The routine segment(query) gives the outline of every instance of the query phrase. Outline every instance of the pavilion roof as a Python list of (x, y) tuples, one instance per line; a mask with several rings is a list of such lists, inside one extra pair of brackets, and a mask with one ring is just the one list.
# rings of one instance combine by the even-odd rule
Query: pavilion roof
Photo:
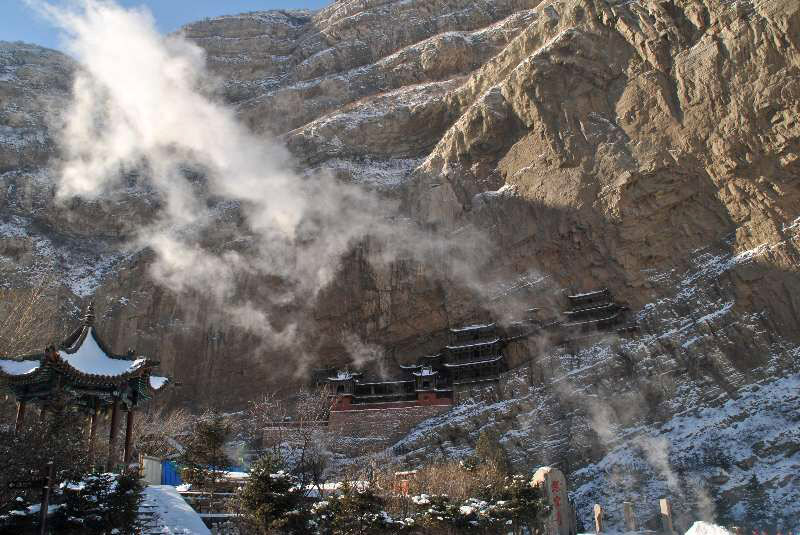
[[(25, 383), (34, 382), (42, 376), (49, 374), (51, 369), (55, 369), (79, 382), (97, 385), (113, 385), (132, 378), (149, 376), (151, 370), (159, 362), (135, 355), (131, 351), (127, 354), (113, 354), (99, 336), (93, 324), (94, 316), (91, 306), (81, 324), (57, 347), (49, 347), (44, 353), (28, 355), (11, 359), (0, 359), (0, 383)], [(154, 390), (160, 389), (169, 381), (165, 377), (150, 377), (149, 386)]]

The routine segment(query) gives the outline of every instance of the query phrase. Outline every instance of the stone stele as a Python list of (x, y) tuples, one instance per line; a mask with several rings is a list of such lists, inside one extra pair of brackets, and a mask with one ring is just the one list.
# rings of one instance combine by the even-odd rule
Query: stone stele
[(543, 520), (543, 527), (544, 535), (575, 535), (576, 529), (574, 512), (568, 498), (566, 480), (562, 472), (556, 468), (550, 467), (541, 467), (535, 473), (531, 481), (532, 486), (541, 488), (545, 502), (551, 506), (551, 513)]

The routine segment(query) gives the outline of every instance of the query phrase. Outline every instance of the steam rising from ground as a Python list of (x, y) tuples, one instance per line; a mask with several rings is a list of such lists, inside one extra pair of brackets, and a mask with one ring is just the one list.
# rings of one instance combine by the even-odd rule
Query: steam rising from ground
[[(272, 344), (292, 344), (298, 325), (276, 320), (274, 309), (291, 303), (308, 308), (322, 288), (329, 284), (340, 268), (342, 256), (367, 237), (382, 245), (382, 253), (372, 260), (386, 264), (399, 256), (445, 267), (446, 274), (474, 286), (475, 251), (487, 251), (486, 245), (473, 237), (474, 251), (432, 238), (414, 226), (396, 219), (397, 206), (369, 191), (337, 181), (327, 175), (303, 176), (293, 171), (291, 154), (276, 141), (256, 136), (239, 122), (233, 110), (213, 97), (215, 81), (206, 73), (203, 50), (179, 36), (160, 36), (152, 17), (146, 9), (126, 9), (102, 0), (80, 0), (70, 8), (57, 7), (40, 0), (28, 1), (66, 33), (66, 48), (82, 66), (74, 81), (74, 97), (62, 123), (59, 198), (78, 196), (93, 199), (118, 189), (133, 177), (154, 190), (163, 205), (152, 224), (138, 232), (138, 245), (155, 251), (156, 259), (151, 272), (157, 281), (177, 292), (198, 292), (212, 298), (233, 321)], [(235, 205), (244, 218), (238, 230), (243, 246), (221, 250), (209, 245), (222, 208)], [(280, 282), (256, 300), (241, 295), (237, 285), (243, 277), (261, 277)]]

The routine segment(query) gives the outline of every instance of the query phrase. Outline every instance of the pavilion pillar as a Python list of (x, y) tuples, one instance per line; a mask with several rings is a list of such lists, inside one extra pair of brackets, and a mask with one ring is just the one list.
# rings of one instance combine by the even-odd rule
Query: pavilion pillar
[(114, 399), (112, 406), (112, 410), (109, 437), (109, 445), (107, 466), (107, 470), (111, 471), (115, 465), (118, 429), (119, 417), (119, 399)]
[(124, 463), (126, 467), (130, 463), (132, 451), (133, 426), (134, 424), (134, 410), (131, 406), (127, 412), (126, 429), (125, 439), (124, 458)]
[(23, 400), (19, 400), (17, 404), (17, 410), (15, 426), (15, 433), (19, 433), (21, 429), (24, 422), (24, 418), (26, 406), (26, 402)]
[(90, 417), (88, 439), (88, 454), (91, 463), (94, 458), (94, 450), (98, 420), (99, 413), (99, 409), (97, 401), (95, 401)]

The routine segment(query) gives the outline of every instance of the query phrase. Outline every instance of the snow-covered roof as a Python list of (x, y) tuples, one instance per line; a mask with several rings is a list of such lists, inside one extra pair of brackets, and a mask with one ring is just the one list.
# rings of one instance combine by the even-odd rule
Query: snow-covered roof
[(594, 290), (576, 294), (567, 296), (569, 300), (570, 299), (580, 299), (606, 293), (610, 291), (606, 288)]
[(149, 378), (149, 382), (151, 389), (158, 390), (164, 387), (169, 381), (168, 377), (154, 376), (151, 375)]
[(443, 365), (448, 368), (459, 367), (463, 367), (477, 365), (490, 364), (498, 361), (502, 359), (502, 355), (485, 360), (463, 363), (447, 363)]
[(345, 381), (350, 380), (362, 375), (359, 373), (354, 373), (344, 370), (346, 371), (337, 371), (337, 375), (333, 377), (329, 377), (329, 380), (334, 381)]
[(589, 305), (589, 308), (582, 308), (575, 310), (568, 310), (564, 312), (567, 315), (583, 314), (590, 313), (594, 311), (600, 311), (613, 308), (622, 308), (617, 303), (609, 302), (593, 306)]
[(0, 371), (9, 375), (23, 375), (31, 373), (40, 367), (40, 361), (36, 360), (20, 360), (0, 359)]
[(495, 328), (496, 324), (493, 322), (486, 324), (472, 324), (464, 326), (454, 328), (450, 328), (450, 331), (454, 333), (466, 332), (476, 330), (482, 330), (486, 329)]
[(488, 345), (492, 345), (498, 343), (500, 340), (499, 336), (492, 339), (477, 341), (466, 344), (460, 345), (448, 345), (447, 348), (449, 350), (454, 350), (465, 349), (474, 347), (478, 347)]
[(590, 325), (612, 320), (620, 316), (621, 312), (618, 311), (613, 314), (599, 318), (594, 318), (587, 320), (583, 321), (567, 322), (560, 324), (564, 327), (576, 327), (584, 325)]
[(78, 339), (75, 346), (66, 350), (64, 354), (60, 354), (62, 360), (78, 371), (88, 375), (117, 376), (133, 372), (148, 363), (147, 359), (141, 357), (133, 360), (114, 358), (107, 353), (99, 344), (93, 327), (89, 327), (86, 335)]
[(99, 337), (94, 327), (94, 308), (90, 305), (80, 325), (57, 347), (51, 346), (41, 353), (22, 356), (15, 359), (0, 359), (0, 375), (5, 386), (14, 390), (16, 385), (23, 385), (41, 381), (50, 382), (50, 374), (46, 373), (48, 369), (54, 369), (64, 375), (73, 377), (80, 383), (111, 386), (117, 385), (121, 381), (136, 378), (146, 378), (151, 388), (156, 391), (162, 388), (170, 381), (165, 377), (149, 377), (150, 371), (158, 362), (134, 355), (132, 351), (126, 354), (113, 354)]

